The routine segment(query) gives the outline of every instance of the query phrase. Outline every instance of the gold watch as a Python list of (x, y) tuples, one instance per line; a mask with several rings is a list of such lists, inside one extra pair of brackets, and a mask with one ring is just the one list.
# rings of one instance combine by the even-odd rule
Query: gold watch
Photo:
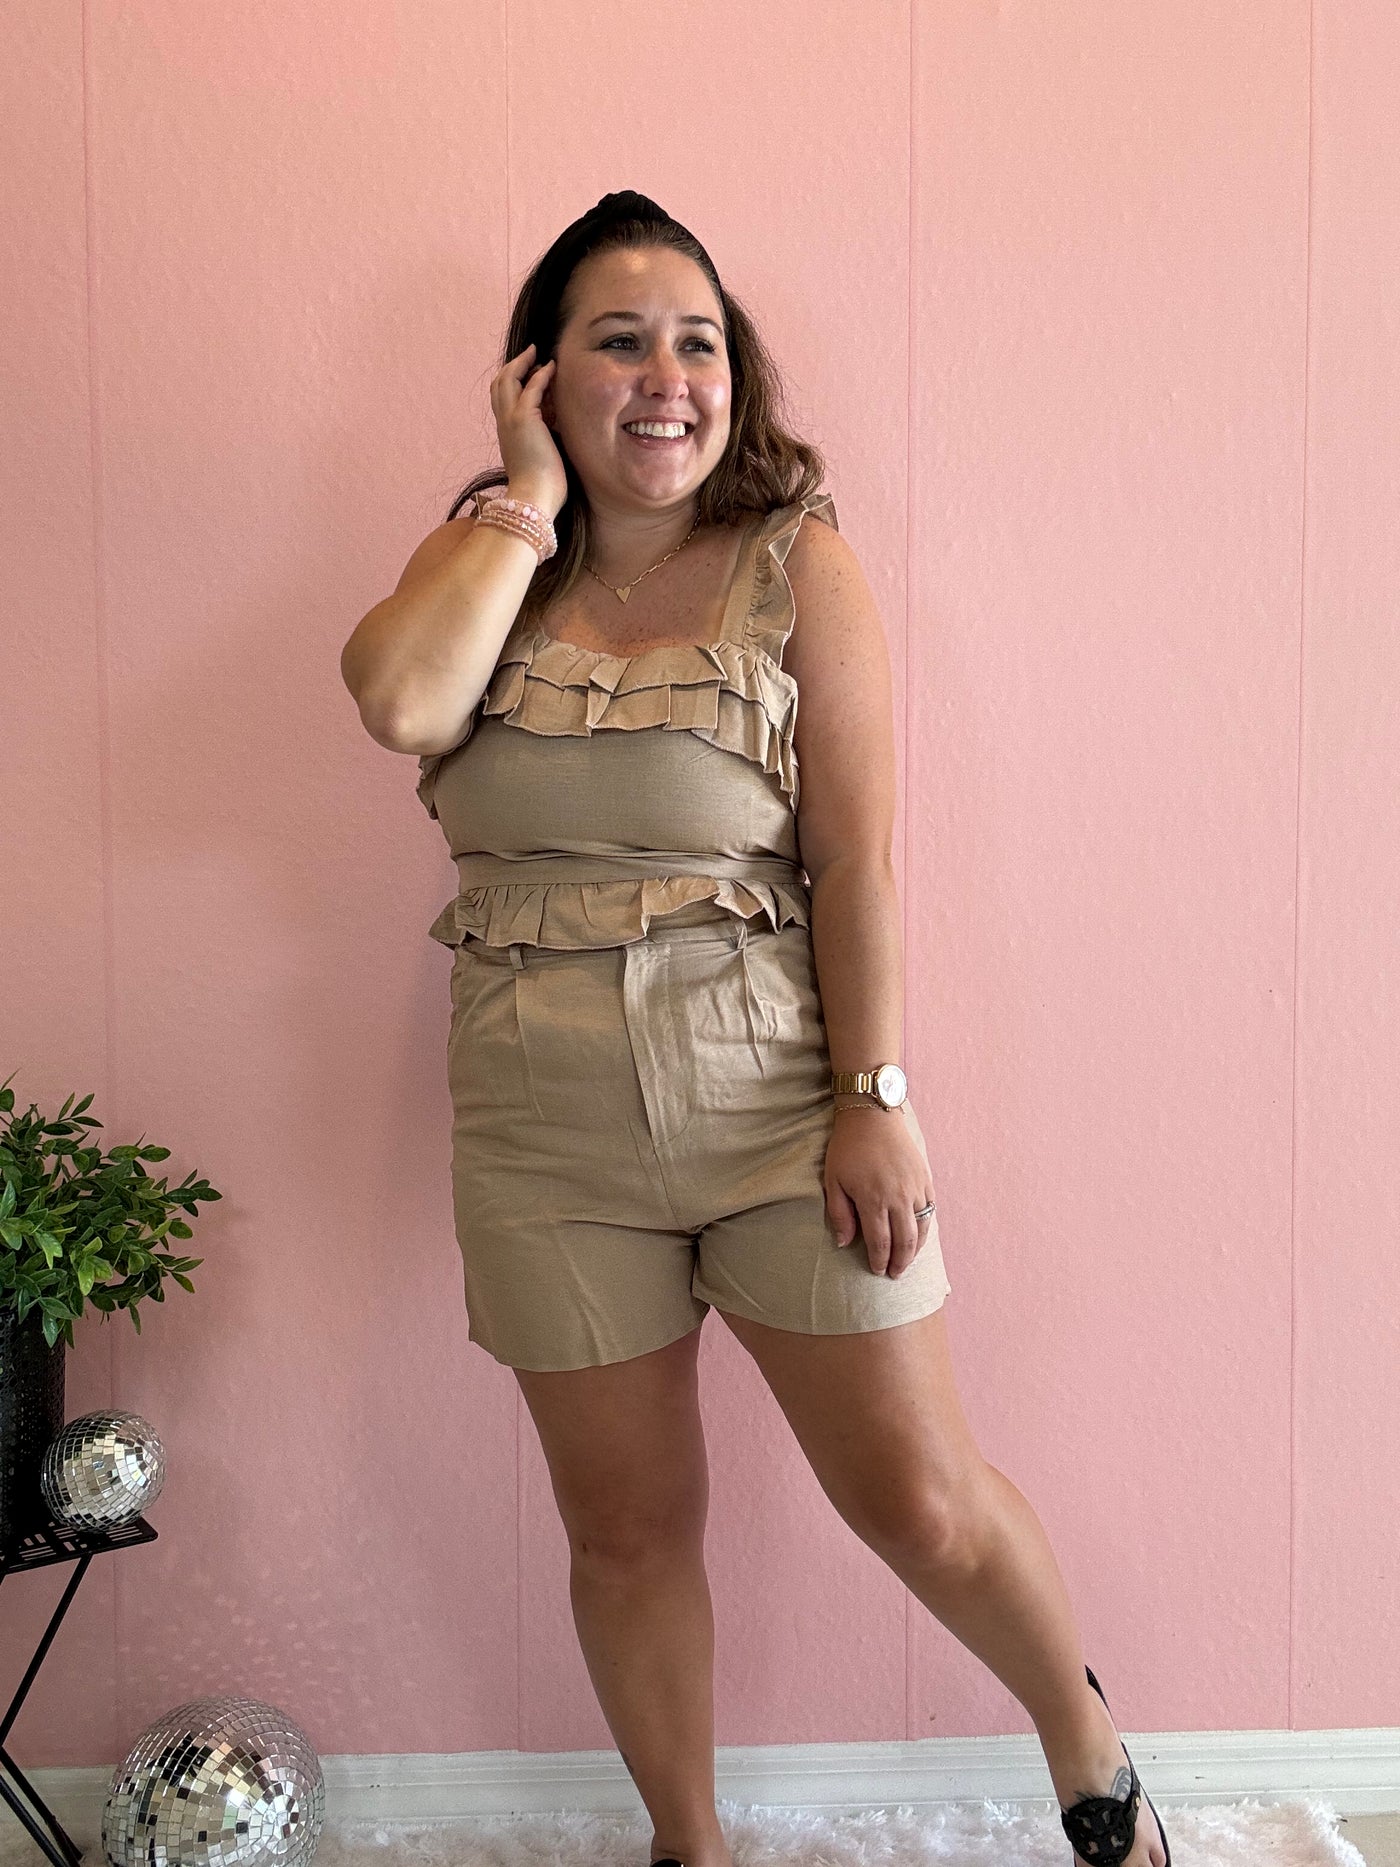
[(855, 1095), (883, 1109), (894, 1110), (904, 1103), (908, 1093), (905, 1073), (898, 1064), (890, 1062), (876, 1066), (872, 1071), (832, 1072), (832, 1095)]

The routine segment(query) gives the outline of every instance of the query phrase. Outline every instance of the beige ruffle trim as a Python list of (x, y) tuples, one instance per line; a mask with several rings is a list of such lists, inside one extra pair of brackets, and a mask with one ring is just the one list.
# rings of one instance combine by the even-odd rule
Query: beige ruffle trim
[(765, 522), (756, 557), (747, 636), (776, 665), (781, 658), (783, 646), (795, 623), (795, 599), (783, 565), (807, 512), (839, 531), (835, 502), (830, 494), (820, 490), (787, 507), (774, 509)]
[(775, 930), (788, 923), (810, 925), (810, 896), (805, 886), (683, 875), (670, 877), (587, 882), (514, 883), (464, 888), (443, 910), (429, 930), (432, 938), (454, 947), (470, 934), (495, 947), (515, 943), (576, 949), (612, 946), (644, 938), (650, 921), (696, 901), (713, 899), (716, 905), (746, 919), (764, 913)]
[(535, 733), (552, 736), (655, 727), (691, 731), (712, 744), (751, 760), (776, 778), (795, 811), (799, 797), (799, 777), (793, 742), (797, 702), (796, 681), (779, 664), (783, 644), (795, 621), (795, 602), (783, 563), (807, 511), (838, 530), (832, 495), (821, 491), (768, 515), (757, 549), (746, 639), (707, 645), (659, 646), (632, 656), (615, 656), (553, 640), (538, 626), (511, 635), (464, 736), (450, 752), (421, 758), (417, 794), (431, 817), (437, 816), (432, 792), (439, 764), (469, 740), (478, 717), (490, 716)]

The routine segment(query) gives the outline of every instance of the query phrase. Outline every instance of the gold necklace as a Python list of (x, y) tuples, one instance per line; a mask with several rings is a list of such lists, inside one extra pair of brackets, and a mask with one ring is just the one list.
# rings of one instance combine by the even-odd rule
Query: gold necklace
[(619, 587), (608, 584), (591, 566), (586, 564), (585, 568), (616, 595), (621, 603), (626, 603), (633, 588), (647, 575), (677, 553), (688, 542), (698, 528), (700, 522), (698, 516), (690, 531), (678, 546), (646, 571), (641, 573), (627, 584)]

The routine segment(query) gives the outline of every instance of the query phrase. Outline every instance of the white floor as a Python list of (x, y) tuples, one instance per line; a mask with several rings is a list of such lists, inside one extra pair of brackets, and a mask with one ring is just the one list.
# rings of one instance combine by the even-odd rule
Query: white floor
[(1400, 1867), (1400, 1814), (1338, 1816), (1338, 1832), (1360, 1849), (1368, 1867)]

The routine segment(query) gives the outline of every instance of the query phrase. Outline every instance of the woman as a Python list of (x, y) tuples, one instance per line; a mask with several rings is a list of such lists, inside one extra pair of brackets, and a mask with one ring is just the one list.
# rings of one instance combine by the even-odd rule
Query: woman
[(881, 624), (855, 555), (840, 535), (817, 451), (778, 425), (776, 376), (753, 326), (694, 237), (644, 195), (609, 195), (556, 240), (520, 290), (492, 397), (503, 467), (474, 479), (345, 647), (342, 670), (373, 738), (420, 759), (420, 795), (449, 838), (460, 890), (430, 931), (452, 949), (453, 1195), (472, 1339), (515, 1372), (539, 1434), (570, 1545), (575, 1624), (600, 1704), (653, 1823), (652, 1862), (731, 1867), (714, 1800), (711, 1607), (702, 1555), (708, 1477), (695, 1380), (701, 1322), (714, 1306), (759, 1365), (823, 1488), (847, 1523), (1026, 1706), (1043, 1744), (1068, 1838), (1082, 1867), (1170, 1867), (1169, 1849), (1081, 1648), (1062, 1577), (1032, 1506), (974, 1444), (955, 1389), (942, 1309), (947, 1293), (927, 1151), (898, 1066), (902, 1010), (899, 904), (889, 855), (896, 788), (889, 665)]

